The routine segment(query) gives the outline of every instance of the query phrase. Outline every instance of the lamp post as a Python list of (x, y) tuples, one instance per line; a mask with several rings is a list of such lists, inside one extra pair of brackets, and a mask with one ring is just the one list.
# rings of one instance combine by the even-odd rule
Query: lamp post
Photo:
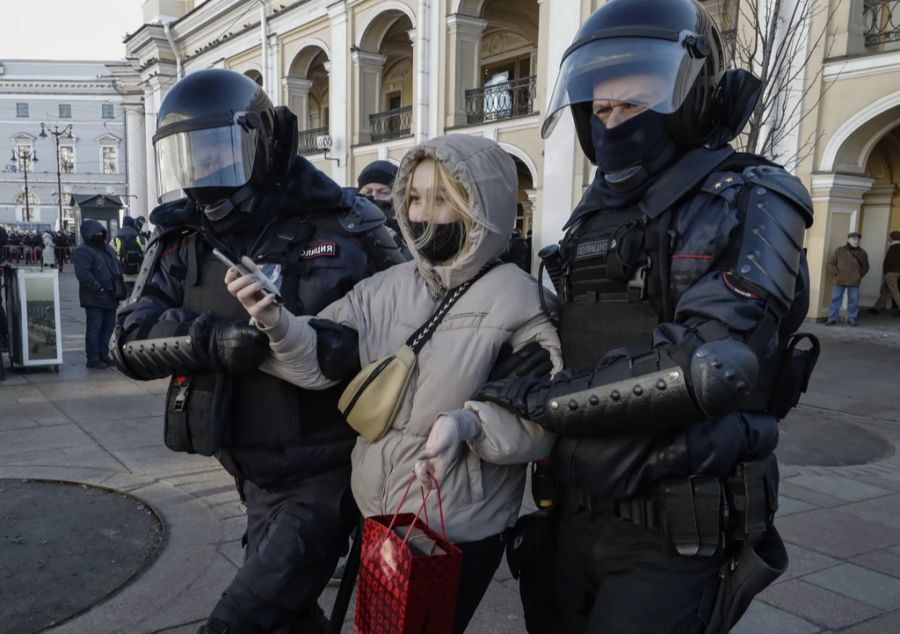
[(64, 231), (64, 224), (62, 202), (61, 173), (60, 153), (59, 138), (64, 135), (68, 140), (73, 138), (71, 123), (60, 129), (57, 124), (51, 130), (49, 126), (41, 123), (41, 131), (39, 135), (42, 138), (46, 138), (48, 133), (54, 136), (56, 149), (56, 169), (58, 185), (58, 192), (59, 222), (58, 231)]
[(14, 163), (21, 161), (24, 175), (25, 191), (25, 222), (31, 222), (30, 201), (30, 197), (28, 183), (28, 168), (29, 162), (38, 162), (38, 158), (35, 151), (27, 148), (22, 149), (17, 146), (12, 152), (11, 161)]

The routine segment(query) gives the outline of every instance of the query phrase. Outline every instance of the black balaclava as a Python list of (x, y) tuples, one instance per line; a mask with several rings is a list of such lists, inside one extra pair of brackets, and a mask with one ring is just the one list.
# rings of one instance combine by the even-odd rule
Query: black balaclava
[[(436, 224), (433, 239), (419, 248), (421, 254), (432, 263), (444, 262), (449, 260), (458, 254), (465, 232), (465, 228), (461, 220), (457, 222)], [(427, 229), (429, 222), (419, 222), (408, 220), (411, 236), (415, 242)]]
[(677, 152), (677, 146), (666, 128), (666, 115), (648, 110), (612, 128), (608, 128), (595, 116), (591, 116), (590, 122), (598, 172), (603, 174), (606, 181), (614, 190), (625, 191), (638, 187), (661, 170)]
[(106, 245), (106, 238), (107, 234), (106, 230), (100, 230), (91, 235), (90, 240), (91, 243), (100, 246)]

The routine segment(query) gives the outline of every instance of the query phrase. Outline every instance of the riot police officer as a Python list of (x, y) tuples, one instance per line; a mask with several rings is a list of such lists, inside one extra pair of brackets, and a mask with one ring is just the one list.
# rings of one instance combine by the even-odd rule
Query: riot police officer
[[(736, 153), (728, 144), (744, 126), (758, 99), (761, 83), (745, 71), (725, 70), (721, 36), (708, 13), (694, 0), (610, 0), (587, 20), (566, 52), (542, 132), (547, 137), (565, 109), (571, 111), (581, 148), (598, 169), (594, 180), (566, 224), (560, 245), (545, 249), (541, 255), (561, 300), (559, 328), (567, 370), (553, 380), (520, 379), (490, 383), (479, 396), (505, 405), (560, 434), (551, 459), (561, 490), (557, 500), (556, 595), (562, 632), (727, 632), (756, 593), (784, 569), (787, 555), (771, 521), (777, 504), (777, 422), (797, 401), (815, 361), (815, 352), (794, 335), (808, 309), (808, 273), (802, 248), (804, 232), (812, 223), (812, 201), (798, 180), (760, 156)], [(529, 623), (529, 631), (542, 631), (542, 625)], [(558, 623), (543, 631), (561, 631)]]
[[(269, 350), (265, 337), (249, 324), (241, 305), (229, 295), (223, 281), (227, 267), (211, 253), (215, 247), (233, 262), (249, 256), (271, 280), (286, 308), (296, 314), (314, 314), (344, 294), (359, 280), (402, 259), (384, 225), (384, 216), (374, 205), (337, 185), (297, 154), (297, 119), (288, 109), (274, 106), (255, 82), (233, 71), (211, 69), (190, 74), (170, 88), (160, 107), (154, 143), (161, 198), (183, 189), (187, 197), (158, 206), (150, 216), (157, 228), (131, 299), (119, 313), (112, 350), (119, 367), (131, 377), (148, 380), (172, 375), (166, 403), (165, 442), (173, 450), (216, 456), (235, 480), (248, 513), (245, 560), (200, 631), (206, 633), (317, 632), (325, 622), (316, 600), (345, 549), (357, 514), (349, 490), (349, 457), (355, 438), (336, 409), (341, 387), (320, 392), (305, 392), (258, 369)], [(359, 368), (355, 333), (323, 322), (318, 353), (323, 372), (336, 379), (351, 376)]]

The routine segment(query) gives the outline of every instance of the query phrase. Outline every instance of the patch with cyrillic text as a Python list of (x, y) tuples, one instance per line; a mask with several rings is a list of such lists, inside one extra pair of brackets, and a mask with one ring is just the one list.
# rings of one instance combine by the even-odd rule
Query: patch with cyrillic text
[(337, 246), (335, 242), (318, 242), (307, 245), (301, 253), (301, 259), (312, 259), (320, 257), (333, 257), (337, 255)]

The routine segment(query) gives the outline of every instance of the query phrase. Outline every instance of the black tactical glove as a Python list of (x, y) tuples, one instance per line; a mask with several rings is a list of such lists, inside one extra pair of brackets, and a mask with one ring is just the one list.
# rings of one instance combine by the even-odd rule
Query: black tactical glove
[(493, 402), (513, 412), (517, 415), (543, 426), (547, 426), (544, 417), (545, 406), (552, 385), (549, 377), (538, 377), (525, 376), (516, 378), (509, 378), (493, 381), (486, 384), (472, 396), (474, 400)]
[(194, 352), (210, 369), (236, 373), (244, 373), (253, 371), (262, 363), (269, 351), (269, 343), (266, 335), (247, 323), (223, 320), (210, 310), (199, 316), (192, 324), (188, 334), (192, 339)]
[(525, 377), (539, 378), (548, 377), (553, 368), (549, 352), (536, 341), (523, 346), (519, 351), (513, 353), (511, 344), (505, 343), (501, 348), (497, 360), (489, 376), (489, 381), (495, 381)]

